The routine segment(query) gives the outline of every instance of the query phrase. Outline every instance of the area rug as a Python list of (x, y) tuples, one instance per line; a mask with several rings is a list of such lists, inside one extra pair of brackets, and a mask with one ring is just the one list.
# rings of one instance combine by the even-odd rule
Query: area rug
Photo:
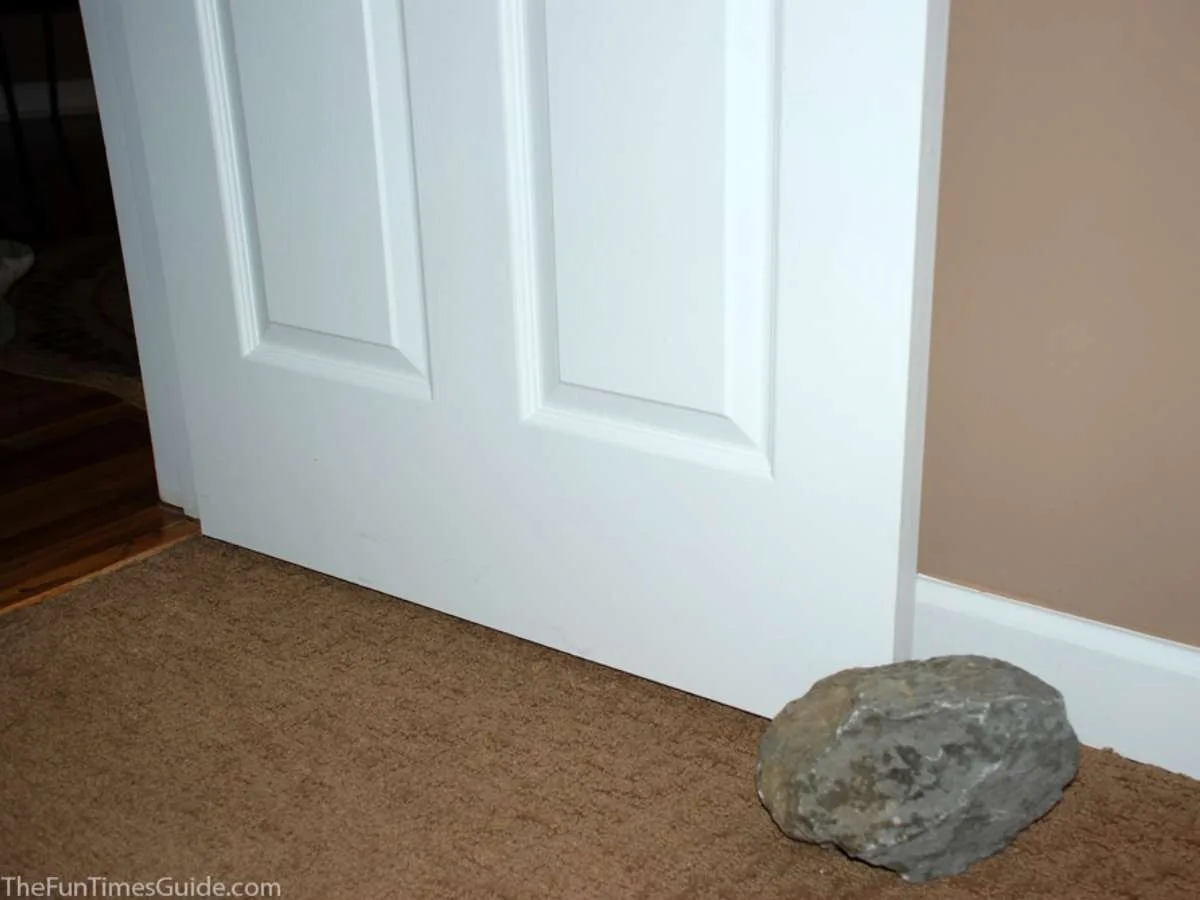
[(172, 878), (171, 884), (277, 883), (284, 898), (571, 898), (739, 898), (803, 900), (1115, 900), (1193, 900), (1200, 895), (1200, 783), (1105, 752), (1086, 750), (1078, 779), (1058, 806), (1002, 853), (959, 876), (920, 885), (781, 836), (756, 800), (753, 767), (765, 720), (205, 538), (197, 538), (33, 607), (0, 616), (0, 873), (27, 879), (100, 877), (117, 883)]
[(38, 246), (33, 268), (10, 289), (4, 300), (11, 311), (11, 338), (0, 347), (0, 368), (14, 374), (73, 383), (107, 391), (140, 408), (145, 408), (133, 322), (119, 239), (112, 234), (61, 239)]

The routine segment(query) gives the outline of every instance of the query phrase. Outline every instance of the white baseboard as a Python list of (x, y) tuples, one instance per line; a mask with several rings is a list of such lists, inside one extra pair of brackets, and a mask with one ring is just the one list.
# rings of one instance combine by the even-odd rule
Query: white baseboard
[[(59, 101), (60, 111), (63, 116), (90, 114), (97, 114), (98, 108), (93, 82), (89, 79), (59, 81)], [(48, 82), (22, 82), (14, 85), (14, 92), (16, 103), (21, 119), (31, 119), (48, 118), (50, 113)], [(0, 101), (0, 121), (7, 122), (8, 118), (6, 105)]]
[(1091, 746), (1111, 749), (1124, 756), (1200, 779), (1200, 649), (1007, 599), (924, 576), (918, 576), (913, 655), (917, 658), (960, 653), (973, 653), (1003, 659), (1025, 669), (1059, 689), (1064, 694), (1070, 719), (1081, 741)]

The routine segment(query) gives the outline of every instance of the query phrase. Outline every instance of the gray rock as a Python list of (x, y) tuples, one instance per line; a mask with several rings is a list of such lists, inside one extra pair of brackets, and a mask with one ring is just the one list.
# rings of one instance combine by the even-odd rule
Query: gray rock
[(961, 872), (973, 863), (996, 853), (1054, 806), (1076, 774), (1081, 750), (1059, 691), (1029, 673), (1003, 661), (975, 656), (950, 656), (840, 672), (816, 683), (806, 695), (788, 704), (769, 725), (760, 746), (757, 774), (758, 796), (779, 828), (793, 839), (837, 847), (852, 857), (898, 872), (912, 883)]

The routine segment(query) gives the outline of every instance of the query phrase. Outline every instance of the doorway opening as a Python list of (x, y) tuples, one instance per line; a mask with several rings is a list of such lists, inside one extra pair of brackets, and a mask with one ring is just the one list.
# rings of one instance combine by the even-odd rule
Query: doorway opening
[(0, 135), (0, 393), (0, 611), (37, 602), (79, 580), (194, 534), (196, 523), (161, 502), (110, 180), (78, 0), (20, 0), (0, 5), (0, 73), (4, 97)]

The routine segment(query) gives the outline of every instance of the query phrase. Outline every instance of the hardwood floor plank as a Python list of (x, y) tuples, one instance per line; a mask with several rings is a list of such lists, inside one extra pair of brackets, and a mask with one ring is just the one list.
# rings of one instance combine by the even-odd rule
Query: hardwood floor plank
[(0, 447), (0, 495), (12, 492), (27, 484), (44, 482), (71, 472), (83, 466), (145, 448), (149, 445), (150, 437), (145, 418), (130, 406), (119, 416), (109, 417), (106, 421), (26, 447), (16, 452)]
[(0, 385), (0, 443), (22, 432), (33, 430), (55, 423), (66, 421), (75, 416), (102, 409), (123, 406), (122, 401), (109, 394), (83, 387), (4, 373)]
[(144, 412), (100, 391), (67, 384), (31, 379), (0, 372), (0, 613), (53, 597), (74, 584), (200, 533), (199, 523), (160, 502), (148, 424)]
[(0, 585), (21, 582), (43, 571), (57, 569), (70, 564), (75, 559), (82, 558), (140, 536), (157, 532), (168, 523), (166, 511), (156, 506), (146, 506), (119, 518), (112, 518), (76, 535), (69, 539), (41, 546), (20, 556), (0, 561)]
[(34, 528), (29, 528), (5, 540), (0, 540), (0, 565), (60, 544), (69, 544), (77, 540), (79, 536), (111, 522), (124, 519), (142, 510), (158, 509), (160, 505), (157, 486), (148, 484), (144, 489), (133, 492), (108, 504), (90, 509)]
[(66, 518), (85, 510), (116, 502), (154, 482), (152, 451), (146, 447), (78, 469), (45, 481), (22, 487), (0, 496), (0, 539), (7, 539), (26, 530)]
[(167, 522), (154, 531), (133, 536), (48, 570), (42, 570), (0, 587), (0, 614), (48, 599), (78, 583), (137, 560), (199, 534), (199, 524), (193, 520), (182, 517)]
[(123, 403), (106, 404), (77, 411), (63, 418), (37, 425), (31, 425), (19, 431), (5, 435), (0, 432), (0, 452), (18, 454), (37, 446), (68, 440), (82, 431), (95, 427), (100, 427), (109, 422), (128, 418), (132, 414), (144, 418), (144, 414)]

